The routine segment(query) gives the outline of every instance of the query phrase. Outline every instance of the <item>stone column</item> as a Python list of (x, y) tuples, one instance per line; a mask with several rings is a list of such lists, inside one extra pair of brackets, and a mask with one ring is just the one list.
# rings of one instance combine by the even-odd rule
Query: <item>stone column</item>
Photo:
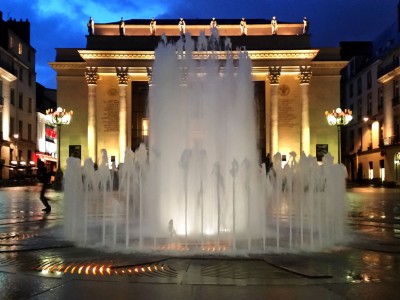
[(87, 67), (85, 75), (88, 86), (88, 152), (90, 159), (91, 157), (96, 164), (97, 162), (97, 142), (96, 113), (96, 100), (97, 96), (96, 95), (97, 81), (99, 77), (97, 71), (97, 67)]
[(125, 154), (127, 141), (127, 103), (126, 105), (127, 99), (127, 86), (129, 78), (128, 71), (128, 67), (116, 67), (116, 71), (118, 79), (119, 85), (119, 100), (120, 104), (119, 111), (119, 163), (123, 162)]
[(11, 91), (9, 78), (6, 78), (2, 76), (2, 83), (3, 97), (2, 118), (2, 139), (5, 140), (9, 141), (10, 139), (10, 95), (11, 95), (10, 91)]
[(301, 149), (307, 156), (310, 155), (310, 135), (309, 112), (309, 98), (308, 93), (310, 80), (312, 75), (311, 67), (307, 66), (303, 67), (300, 67), (300, 77), (301, 103)]
[(269, 67), (269, 73), (268, 77), (271, 87), (271, 144), (271, 156), (275, 155), (279, 150), (278, 121), (279, 123), (278, 116), (278, 91), (280, 75), (281, 71), (281, 67)]
[[(385, 143), (385, 139), (388, 143), (390, 141), (388, 140), (394, 136), (394, 116), (392, 100), (395, 96), (392, 91), (392, 93), (391, 97), (384, 94), (385, 95), (383, 104), (384, 122), (384, 133), (383, 131), (384, 137), (384, 141)], [(390, 83), (392, 84), (392, 80)]]

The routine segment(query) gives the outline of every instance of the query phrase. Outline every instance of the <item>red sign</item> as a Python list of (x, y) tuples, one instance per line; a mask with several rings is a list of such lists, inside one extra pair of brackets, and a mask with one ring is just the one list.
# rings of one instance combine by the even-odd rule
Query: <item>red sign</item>
[(45, 130), (45, 137), (46, 141), (53, 142), (54, 142), (55, 139), (57, 139), (57, 131), (53, 128), (55, 127), (53, 127), (46, 125)]

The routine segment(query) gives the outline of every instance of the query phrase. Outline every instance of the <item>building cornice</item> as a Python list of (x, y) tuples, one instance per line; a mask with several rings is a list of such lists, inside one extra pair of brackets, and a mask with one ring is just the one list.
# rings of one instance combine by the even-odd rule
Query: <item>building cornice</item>
[(88, 66), (86, 62), (49, 62), (49, 65), (55, 70), (60, 70), (77, 69), (84, 69)]
[(311, 65), (313, 68), (333, 68), (337, 69), (337, 68), (341, 69), (345, 67), (348, 63), (347, 61), (313, 61), (312, 60)]
[(378, 82), (382, 84), (383, 84), (391, 80), (400, 74), (400, 66), (398, 67), (397, 67), (391, 71), (390, 71), (384, 75), (378, 78)]
[(14, 81), (18, 78), (11, 73), (1, 67), (0, 68), (0, 77), (4, 78), (5, 79), (10, 82)]
[[(77, 50), (84, 61), (97, 60), (154, 60), (155, 56), (154, 51), (118, 51), (96, 50)], [(247, 51), (249, 57), (253, 60), (283, 60), (281, 59), (290, 60), (313, 60), (320, 51), (316, 49), (309, 50), (283, 50), (251, 51)], [(210, 56), (214, 56), (219, 59), (226, 59), (227, 55), (226, 51), (194, 51), (192, 54), (194, 59), (204, 59)], [(238, 59), (242, 51), (234, 51), (230, 52), (234, 59)]]

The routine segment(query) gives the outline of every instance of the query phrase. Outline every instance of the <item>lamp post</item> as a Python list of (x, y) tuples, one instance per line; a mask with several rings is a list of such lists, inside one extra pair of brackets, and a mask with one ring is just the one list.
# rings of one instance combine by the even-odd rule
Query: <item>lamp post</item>
[(331, 112), (326, 111), (325, 114), (328, 124), (332, 126), (336, 126), (337, 127), (338, 135), (338, 162), (340, 165), (341, 161), (341, 127), (347, 125), (352, 119), (352, 111), (349, 109), (345, 109), (344, 112), (341, 108), (337, 108)]
[(46, 123), (57, 127), (57, 135), (58, 133), (57, 142), (57, 169), (55, 177), (55, 189), (61, 190), (62, 184), (63, 173), (61, 169), (60, 162), (61, 128), (62, 125), (67, 125), (70, 123), (72, 115), (73, 115), (73, 111), (67, 111), (59, 106), (55, 111), (51, 109), (46, 110)]

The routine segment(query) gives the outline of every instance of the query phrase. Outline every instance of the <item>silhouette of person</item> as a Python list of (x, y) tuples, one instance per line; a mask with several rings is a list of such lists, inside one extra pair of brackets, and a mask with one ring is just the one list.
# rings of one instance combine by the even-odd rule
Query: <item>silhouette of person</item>
[(88, 33), (89, 35), (93, 35), (94, 33), (94, 20), (92, 18), (91, 16), (87, 25), (88, 27)]
[(303, 34), (308, 34), (309, 26), (310, 23), (308, 19), (306, 18), (308, 17), (304, 17), (303, 20)]
[(272, 36), (273, 35), (277, 35), (278, 31), (278, 23), (275, 16), (274, 15), (271, 21)]
[(184, 19), (182, 18), (181, 17), (178, 24), (179, 30), (181, 35), (184, 35), (185, 33), (185, 24), (186, 26)]
[(150, 33), (151, 35), (155, 35), (156, 31), (156, 21), (153, 17), (150, 23)]
[(38, 169), (38, 173), (37, 174), (38, 178), (42, 184), (42, 186), (40, 194), (40, 199), (43, 204), (46, 207), (41, 211), (44, 211), (48, 213), (51, 211), (51, 207), (49, 203), (48, 204), (48, 199), (45, 195), (46, 192), (50, 185), (50, 171), (49, 173), (45, 164), (42, 160), (38, 159), (37, 165)]
[(246, 18), (242, 18), (240, 22), (241, 35), (247, 35), (247, 23), (245, 19)]
[(125, 35), (125, 23), (122, 17), (121, 16), (121, 20), (119, 26), (120, 35)]

